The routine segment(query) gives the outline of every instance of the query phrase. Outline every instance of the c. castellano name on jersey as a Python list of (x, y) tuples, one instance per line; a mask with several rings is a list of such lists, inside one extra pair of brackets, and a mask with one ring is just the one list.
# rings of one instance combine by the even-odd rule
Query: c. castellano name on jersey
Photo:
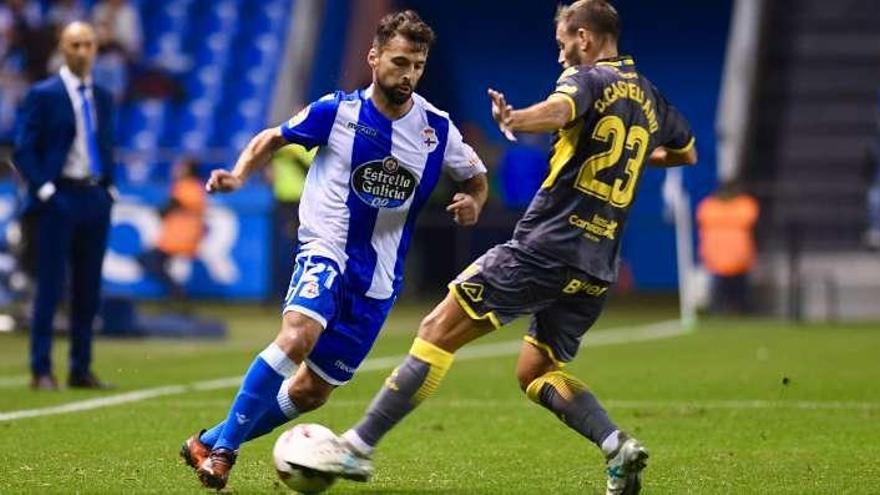
[(604, 87), (601, 92), (602, 97), (595, 102), (594, 107), (601, 115), (614, 103), (623, 98), (633, 100), (639, 104), (648, 122), (648, 128), (651, 135), (660, 129), (655, 109), (651, 100), (646, 98), (645, 91), (636, 83), (624, 81), (615, 81)]

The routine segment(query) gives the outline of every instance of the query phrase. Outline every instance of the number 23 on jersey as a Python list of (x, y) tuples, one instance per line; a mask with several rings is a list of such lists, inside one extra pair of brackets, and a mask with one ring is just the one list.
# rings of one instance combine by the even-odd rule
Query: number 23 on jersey
[[(583, 164), (575, 182), (575, 188), (587, 194), (594, 196), (619, 208), (626, 208), (632, 202), (635, 190), (648, 147), (650, 138), (648, 130), (640, 126), (631, 126), (628, 130), (620, 117), (609, 115), (599, 120), (592, 135), (592, 139), (605, 143), (610, 143), (610, 148), (606, 151), (592, 155)], [(600, 171), (613, 167), (621, 161), (625, 149), (630, 157), (624, 164), (625, 177), (616, 177), (611, 185), (596, 178)]]

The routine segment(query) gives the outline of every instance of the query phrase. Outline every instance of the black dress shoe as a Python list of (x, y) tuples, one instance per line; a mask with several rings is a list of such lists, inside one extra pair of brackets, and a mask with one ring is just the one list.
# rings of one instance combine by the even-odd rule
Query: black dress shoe
[(108, 390), (113, 388), (113, 385), (107, 383), (100, 380), (92, 372), (86, 372), (88, 373), (71, 375), (68, 378), (68, 387), (73, 388), (89, 389)]
[(46, 391), (56, 391), (59, 389), (57, 381), (53, 375), (49, 374), (42, 375), (33, 375), (30, 386), (33, 390)]

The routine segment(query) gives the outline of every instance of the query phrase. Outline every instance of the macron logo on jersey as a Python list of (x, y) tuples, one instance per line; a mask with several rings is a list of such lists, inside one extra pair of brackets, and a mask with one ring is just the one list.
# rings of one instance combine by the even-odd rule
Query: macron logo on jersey
[(358, 133), (371, 137), (376, 137), (378, 133), (376, 129), (359, 123), (353, 122), (348, 122), (347, 127), (354, 130)]

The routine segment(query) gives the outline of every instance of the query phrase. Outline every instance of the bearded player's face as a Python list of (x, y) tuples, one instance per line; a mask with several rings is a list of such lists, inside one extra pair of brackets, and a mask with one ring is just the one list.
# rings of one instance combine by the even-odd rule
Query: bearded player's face
[(427, 51), (423, 46), (396, 35), (389, 40), (383, 47), (371, 49), (369, 63), (373, 69), (375, 87), (385, 95), (390, 102), (396, 105), (402, 105), (408, 101), (416, 87), (424, 71), (427, 57)]
[(565, 68), (583, 64), (581, 53), (581, 40), (576, 33), (570, 33), (564, 23), (562, 22), (557, 24), (556, 34), (556, 38), (559, 49), (558, 62)]

